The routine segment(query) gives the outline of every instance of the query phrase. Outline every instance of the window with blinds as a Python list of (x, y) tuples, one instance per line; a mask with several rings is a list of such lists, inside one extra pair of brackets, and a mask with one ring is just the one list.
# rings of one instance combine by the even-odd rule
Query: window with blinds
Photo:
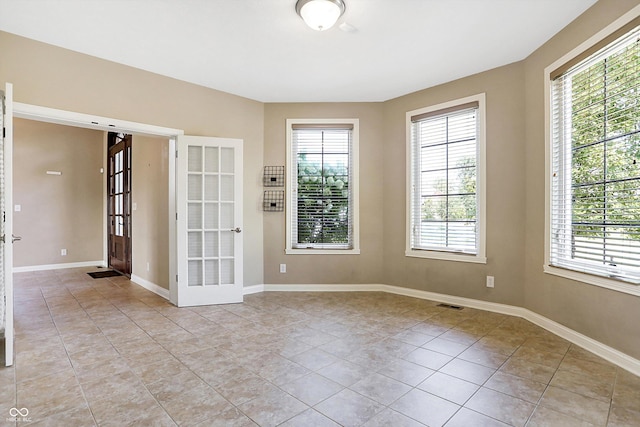
[(552, 118), (551, 122), (550, 233), (549, 264), (556, 267), (640, 284), (640, 28), (636, 19), (634, 28), (622, 35), (580, 61), (552, 74), (551, 102)]
[(479, 189), (480, 176), (479, 171), (483, 171), (481, 151), (481, 140), (480, 101), (484, 102), (483, 95), (408, 113), (410, 160), (410, 174), (409, 178), (410, 200), (408, 211), (408, 255), (421, 256), (420, 252), (441, 252), (464, 256), (456, 258), (446, 255), (441, 258), (484, 262), (484, 229), (482, 220), (483, 197)]
[(313, 252), (320, 250), (337, 250), (348, 251), (357, 249), (356, 226), (357, 207), (355, 193), (356, 183), (354, 155), (355, 140), (354, 123), (350, 122), (323, 123), (313, 122), (300, 123), (292, 120), (288, 124), (289, 129), (288, 148), (289, 165), (288, 170), (290, 190), (288, 194), (288, 250), (309, 250)]

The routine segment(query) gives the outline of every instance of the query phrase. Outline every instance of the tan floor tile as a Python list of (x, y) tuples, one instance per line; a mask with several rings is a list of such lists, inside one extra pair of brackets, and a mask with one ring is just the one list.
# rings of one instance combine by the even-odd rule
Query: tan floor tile
[(543, 406), (538, 406), (531, 417), (526, 427), (555, 427), (559, 426), (566, 427), (593, 427), (594, 425), (583, 420), (564, 414)]
[(596, 376), (590, 376), (571, 371), (558, 370), (552, 379), (550, 385), (585, 396), (598, 399), (606, 402), (610, 402), (614, 386), (614, 379), (604, 380)]
[(409, 329), (407, 329), (393, 336), (394, 339), (413, 345), (418, 346), (422, 346), (430, 341), (434, 339), (434, 336), (428, 335)]
[(340, 360), (339, 358), (318, 348), (314, 348), (288, 358), (298, 364), (310, 370), (315, 371), (324, 367), (332, 364)]
[(539, 405), (544, 406), (562, 413), (569, 416), (589, 422), (596, 425), (603, 425), (606, 423), (610, 405), (604, 402), (550, 386), (544, 393)]
[(627, 407), (622, 407), (618, 406), (614, 403), (611, 408), (608, 422), (607, 427), (640, 426), (640, 403), (634, 409)]
[(480, 385), (481, 385), (496, 372), (494, 369), (456, 358), (454, 359), (441, 369), (440, 372)]
[(96, 401), (102, 399), (118, 394), (132, 394), (140, 393), (146, 390), (144, 386), (137, 376), (130, 371), (127, 370), (120, 373), (92, 380), (82, 384), (83, 391), (88, 402)]
[(544, 352), (556, 353), (562, 355), (566, 355), (571, 345), (571, 343), (559, 337), (549, 334), (549, 336), (528, 338), (522, 345), (522, 347)]
[(313, 406), (328, 398), (344, 389), (344, 386), (341, 385), (315, 373), (311, 374), (281, 386), (280, 388), (295, 397), (309, 406)]
[(481, 388), (465, 405), (465, 407), (493, 418), (514, 426), (524, 426), (535, 407), (535, 405), (520, 399), (498, 392), (485, 388)]
[(424, 424), (418, 422), (400, 413), (387, 408), (380, 412), (364, 424), (363, 427), (391, 427), (389, 426), (398, 427), (424, 427)]
[(419, 323), (409, 329), (422, 334), (431, 336), (436, 337), (441, 335), (448, 331), (450, 327), (435, 324), (428, 321), (424, 321)]
[(558, 369), (569, 371), (584, 375), (594, 375), (599, 377), (600, 379), (614, 381), (616, 374), (616, 367), (608, 363), (600, 363), (578, 358), (571, 356), (567, 356), (563, 360)]
[(313, 427), (340, 427), (340, 425), (323, 415), (316, 411), (312, 409), (308, 409), (292, 418), (286, 422), (280, 425), (280, 427), (298, 427), (302, 426)]
[(94, 418), (89, 408), (85, 405), (85, 406), (59, 413), (53, 415), (42, 419), (37, 419), (32, 416), (30, 417), (33, 422), (28, 424), (29, 426), (44, 427), (74, 426), (96, 426)]
[(513, 353), (512, 357), (539, 364), (556, 370), (561, 363), (564, 356), (562, 354), (543, 351), (529, 347), (522, 346)]
[(347, 387), (366, 377), (370, 372), (369, 370), (359, 365), (345, 361), (340, 361), (318, 370), (317, 373), (337, 383)]
[(269, 391), (264, 393), (259, 397), (243, 404), (237, 407), (258, 425), (266, 427), (275, 426), (291, 418), (308, 409), (308, 406), (284, 392), (274, 387)]
[(268, 381), (250, 372), (246, 372), (245, 374), (237, 377), (230, 381), (222, 383), (214, 388), (215, 390), (220, 393), (223, 397), (236, 406), (256, 398), (273, 386)]
[(455, 329), (451, 329), (438, 337), (444, 339), (462, 344), (466, 346), (470, 346), (479, 340), (483, 336), (480, 334), (475, 334)]
[(524, 378), (515, 376), (498, 371), (484, 384), (484, 387), (527, 401), (534, 404), (537, 404), (547, 386), (546, 384), (540, 383)]
[(634, 410), (638, 410), (638, 402), (640, 402), (640, 377), (634, 375), (622, 369), (618, 369), (616, 381), (613, 394), (613, 403), (615, 406), (628, 408)]
[(463, 405), (479, 388), (479, 386), (475, 384), (438, 372), (436, 372), (419, 385), (418, 388), (459, 405)]
[(430, 350), (420, 348), (416, 350), (403, 357), (404, 360), (423, 366), (430, 369), (437, 370), (441, 368), (453, 359), (453, 357), (440, 353)]
[[(247, 296), (244, 304), (178, 308), (123, 278), (93, 280), (86, 277), (87, 268), (16, 274), (16, 368), (0, 369), (0, 414), (14, 407), (28, 407), (36, 425), (128, 425), (250, 427), (281, 424), (304, 427), (358, 423), (367, 417), (366, 426), (416, 427), (420, 425), (475, 426), (502, 426), (495, 416), (519, 426), (528, 410), (540, 401), (528, 425), (570, 426), (579, 425), (639, 426), (640, 379), (595, 355), (523, 319), (466, 308), (458, 312), (437, 306), (435, 302), (377, 292), (353, 293), (266, 293)], [(486, 415), (457, 404), (481, 406), (493, 400)], [(325, 414), (309, 408), (312, 404), (323, 408)]]
[(452, 341), (444, 338), (444, 334), (443, 336), (433, 339), (421, 347), (425, 349), (434, 351), (448, 355), (453, 357), (457, 356), (461, 353), (468, 348), (468, 345)]
[(384, 405), (389, 405), (403, 395), (410, 391), (411, 387), (403, 383), (377, 373), (373, 373), (349, 387), (350, 389), (360, 394)]
[(443, 426), (458, 410), (460, 406), (431, 394), (417, 389), (414, 389), (392, 404), (390, 408), (424, 424), (433, 427)]
[(29, 409), (30, 416), (36, 419), (42, 419), (57, 413), (81, 407), (86, 406), (86, 402), (84, 398), (77, 380), (73, 371), (69, 368), (53, 374), (22, 382), (17, 383), (17, 406), (21, 408), (25, 407)]
[(497, 369), (508, 359), (508, 356), (502, 354), (480, 349), (479, 347), (472, 346), (457, 356), (457, 358), (485, 366), (490, 368)]
[(383, 405), (350, 390), (346, 389), (342, 391), (315, 406), (316, 410), (335, 421), (342, 426), (359, 426), (366, 422), (383, 409)]
[(555, 373), (554, 369), (531, 362), (516, 358), (511, 358), (498, 370), (501, 372), (517, 376), (538, 382), (548, 384)]
[(82, 384), (84, 384), (101, 378), (108, 377), (131, 370), (125, 362), (123, 358), (116, 358), (105, 361), (101, 361), (88, 365), (82, 365), (74, 367), (78, 381)]
[(257, 427), (257, 424), (255, 423), (234, 406), (216, 415), (212, 418), (206, 419), (196, 424), (199, 427)]
[[(153, 397), (146, 391), (131, 395), (129, 394), (117, 394), (94, 402), (90, 402), (90, 408), (99, 426), (147, 425), (147, 421), (153, 419), (167, 419), (167, 414)], [(166, 422), (165, 425), (171, 425)]]
[(400, 359), (396, 360), (378, 370), (378, 373), (402, 382), (411, 386), (415, 386), (426, 379), (428, 376), (432, 375), (435, 371), (416, 364)]
[(475, 342), (471, 348), (476, 348), (509, 356), (513, 354), (517, 350), (520, 345), (526, 341), (526, 337), (516, 336), (488, 335)]
[(570, 357), (581, 359), (601, 364), (613, 366), (610, 362), (574, 344), (571, 344), (569, 349), (566, 354)]
[(509, 425), (490, 417), (463, 407), (447, 422), (446, 427), (507, 427)]

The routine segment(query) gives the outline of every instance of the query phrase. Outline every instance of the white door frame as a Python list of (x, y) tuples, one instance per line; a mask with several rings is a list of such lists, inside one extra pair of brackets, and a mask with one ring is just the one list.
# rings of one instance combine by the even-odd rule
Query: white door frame
[[(176, 222), (176, 189), (175, 184), (176, 176), (175, 161), (170, 161), (176, 158), (176, 137), (185, 134), (183, 130), (170, 128), (86, 114), (22, 103), (13, 102), (13, 117), (63, 125), (110, 132), (119, 132), (156, 137), (169, 138), (169, 160), (168, 170), (169, 178), (167, 183), (169, 204), (168, 216), (169, 222), (169, 284), (170, 301), (176, 305), (177, 299), (177, 281)], [(102, 199), (106, 202), (106, 196)], [(106, 231), (106, 223), (103, 228)]]
[(3, 123), (6, 134), (3, 141), (4, 145), (3, 157), (4, 167), (4, 210), (5, 208), (4, 217), (5, 226), (4, 233), (4, 269), (5, 301), (8, 301), (5, 305), (5, 355), (4, 366), (13, 366), (15, 349), (14, 306), (13, 277), (13, 200), (12, 192), (13, 170), (13, 145), (12, 141), (13, 135), (13, 86), (9, 83), (5, 83), (5, 98), (6, 102), (4, 114), (8, 121)]

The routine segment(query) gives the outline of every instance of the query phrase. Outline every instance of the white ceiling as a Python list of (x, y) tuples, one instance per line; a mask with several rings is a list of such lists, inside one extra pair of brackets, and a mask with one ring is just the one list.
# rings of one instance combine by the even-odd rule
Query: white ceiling
[(338, 23), (347, 22), (358, 30), (350, 33), (342, 31), (337, 26), (324, 32), (317, 32), (307, 27), (295, 12), (295, 0), (0, 0), (0, 30), (5, 31), (127, 65), (264, 102), (378, 101), (382, 101), (523, 59), (593, 4), (597, 0), (345, 0), (347, 10)]

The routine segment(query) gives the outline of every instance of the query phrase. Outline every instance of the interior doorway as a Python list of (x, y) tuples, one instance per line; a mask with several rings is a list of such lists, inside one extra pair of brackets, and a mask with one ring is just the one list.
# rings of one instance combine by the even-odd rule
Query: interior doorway
[(108, 266), (126, 276), (130, 278), (132, 269), (131, 254), (131, 157), (132, 134), (109, 132), (107, 138), (108, 155), (107, 162), (107, 193), (108, 197), (107, 210), (108, 238)]

